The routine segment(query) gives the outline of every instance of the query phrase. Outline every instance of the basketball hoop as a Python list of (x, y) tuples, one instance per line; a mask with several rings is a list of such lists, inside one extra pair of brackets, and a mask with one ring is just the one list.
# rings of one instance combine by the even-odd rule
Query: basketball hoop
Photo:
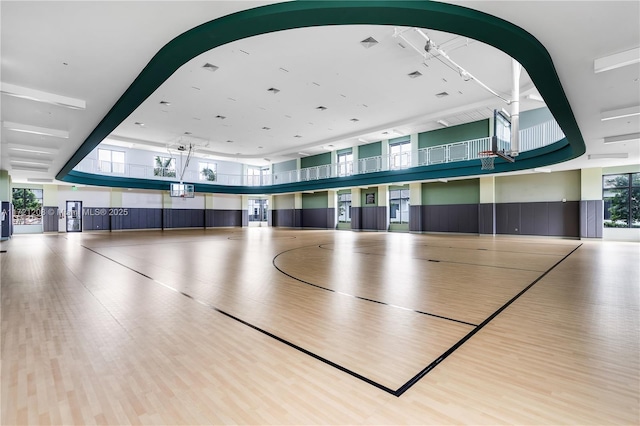
[(494, 168), (494, 160), (497, 155), (492, 151), (482, 151), (478, 153), (478, 157), (480, 158), (481, 162), (481, 170), (493, 170)]

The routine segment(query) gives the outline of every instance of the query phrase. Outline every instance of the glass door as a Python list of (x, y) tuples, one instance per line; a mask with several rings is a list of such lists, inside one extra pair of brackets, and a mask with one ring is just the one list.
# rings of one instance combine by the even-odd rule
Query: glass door
[(82, 201), (66, 201), (66, 232), (82, 232)]
[(268, 226), (267, 212), (268, 212), (268, 199), (248, 199), (249, 219), (249, 226)]

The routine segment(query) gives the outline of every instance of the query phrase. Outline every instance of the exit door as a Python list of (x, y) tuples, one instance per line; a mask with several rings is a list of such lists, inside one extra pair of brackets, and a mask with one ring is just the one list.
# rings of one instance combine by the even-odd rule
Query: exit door
[(66, 201), (66, 232), (82, 232), (82, 201)]
[(248, 199), (249, 219), (249, 226), (268, 226), (268, 221), (267, 217), (268, 209), (268, 199)]

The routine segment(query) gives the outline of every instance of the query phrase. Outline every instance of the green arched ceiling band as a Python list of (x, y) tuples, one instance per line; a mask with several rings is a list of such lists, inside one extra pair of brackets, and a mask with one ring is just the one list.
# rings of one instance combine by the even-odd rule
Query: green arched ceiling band
[[(526, 160), (523, 153), (516, 162), (496, 166), (496, 172), (526, 169), (562, 162), (582, 155), (585, 151), (585, 144), (548, 52), (533, 36), (521, 28), (494, 16), (459, 6), (429, 1), (296, 1), (269, 5), (234, 13), (200, 25), (178, 36), (162, 48), (152, 59), (56, 176), (60, 180), (79, 183), (90, 180), (96, 185), (113, 185), (114, 178), (75, 172), (71, 170), (121, 123), (182, 65), (197, 56), (218, 46), (249, 37), (283, 30), (317, 26), (363, 24), (405, 26), (427, 28), (457, 34), (484, 42), (501, 50), (518, 61), (527, 71), (566, 136), (566, 140), (561, 141), (548, 150), (536, 150), (537, 156)], [(410, 175), (434, 176), (430, 178), (470, 175), (462, 168), (449, 164), (444, 167), (431, 167), (429, 172), (411, 173), (403, 172), (403, 178), (393, 181), (408, 180)], [(136, 187), (156, 188), (154, 181), (119, 178), (128, 181), (130, 185), (116, 185), (112, 186)], [(241, 187), (218, 187), (220, 192), (238, 191)], [(361, 174), (352, 181), (371, 180)], [(168, 188), (167, 182), (157, 182), (164, 185)], [(295, 187), (309, 186), (301, 183)], [(275, 190), (283, 185), (270, 187)], [(476, 167), (474, 175), (480, 171)]]

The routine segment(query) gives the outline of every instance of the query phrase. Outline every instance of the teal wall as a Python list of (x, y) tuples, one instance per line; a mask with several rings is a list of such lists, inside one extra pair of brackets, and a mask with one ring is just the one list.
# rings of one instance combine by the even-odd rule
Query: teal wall
[(420, 149), (440, 145), (458, 142), (486, 137), (490, 136), (489, 119), (479, 121), (425, 132), (418, 135), (418, 148)]
[(396, 138), (390, 139), (389, 140), (389, 145), (399, 143), (410, 142), (410, 136), (404, 136)]
[(277, 173), (295, 170), (297, 169), (297, 160), (293, 159), (295, 160), (291, 160), (279, 163), (274, 163), (272, 167), (272, 173)]
[(533, 109), (535, 110), (522, 111), (520, 114), (520, 118), (519, 125), (520, 129), (524, 129), (532, 127), (549, 121), (554, 118), (548, 108), (544, 107), (543, 108)]
[(338, 150), (336, 151), (337, 155), (346, 154), (352, 153), (353, 149), (353, 148), (349, 147), (351, 148), (346, 148)]
[(301, 168), (305, 168), (331, 164), (331, 152), (324, 153), (315, 155), (301, 158)]
[(319, 192), (315, 193), (302, 193), (302, 209), (323, 208), (328, 208), (328, 192)]
[(363, 145), (358, 146), (358, 158), (360, 159), (373, 157), (382, 155), (382, 142), (374, 142), (374, 143)]
[(437, 182), (422, 184), (422, 205), (441, 205), (464, 204), (478, 204), (480, 201), (480, 190), (479, 179), (472, 179), (468, 180), (451, 181), (447, 183)]

